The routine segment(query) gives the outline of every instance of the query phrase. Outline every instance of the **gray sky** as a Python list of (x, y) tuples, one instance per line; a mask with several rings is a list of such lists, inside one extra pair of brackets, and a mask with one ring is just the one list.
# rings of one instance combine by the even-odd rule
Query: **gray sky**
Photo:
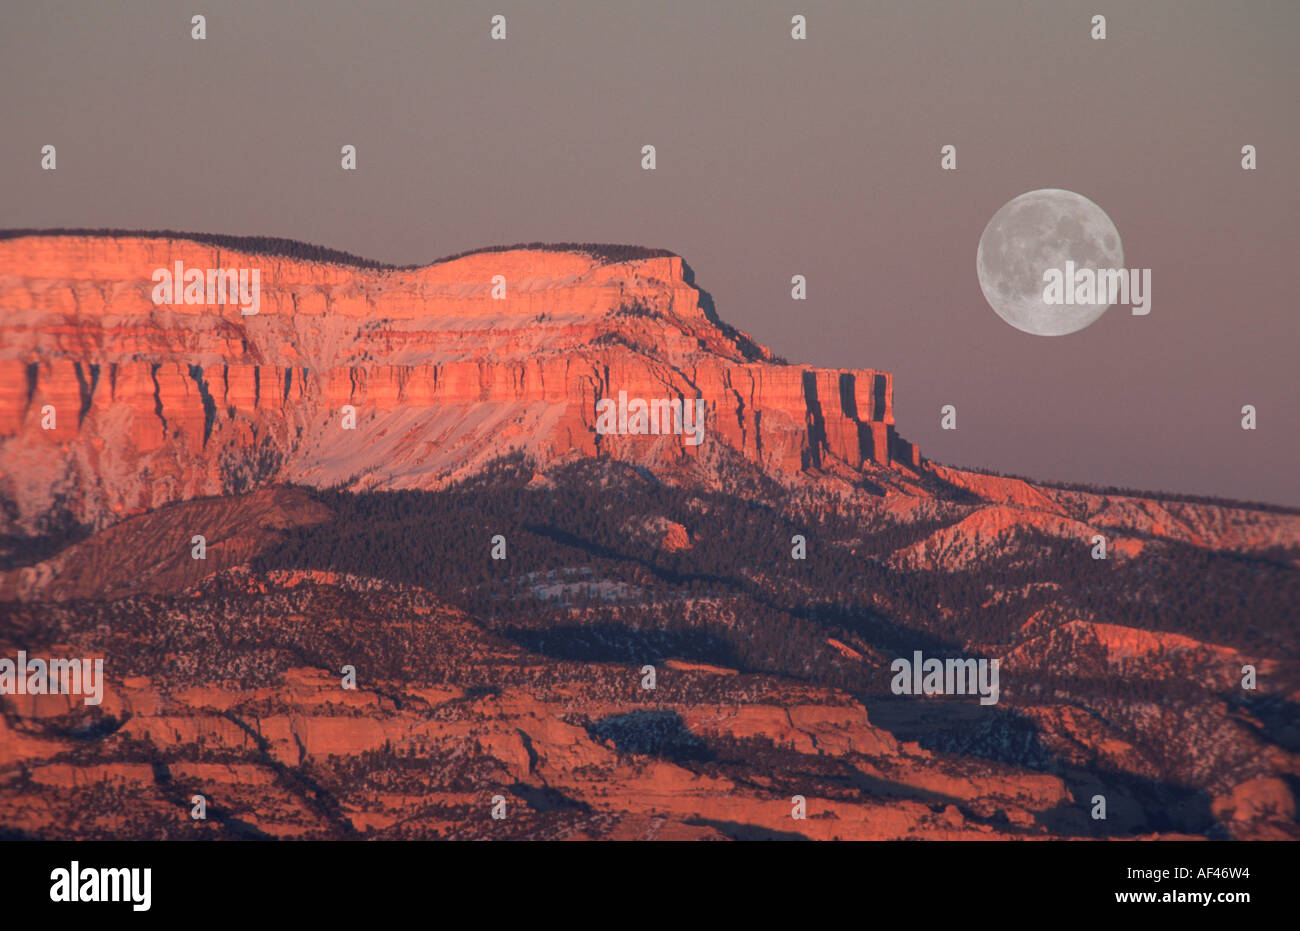
[[(42, 2), (0, 8), (0, 226), (164, 228), (299, 238), (388, 262), (413, 263), (483, 245), (525, 241), (604, 241), (670, 248), (686, 257), (725, 318), (794, 362), (895, 371), (899, 430), (937, 460), (1060, 479), (1300, 504), (1296, 296), (1300, 59), (1300, 4), (1292, 2), (816, 2), (366, 2)], [(1128, 266), (1153, 269), (1152, 314), (1141, 318), (1115, 306), (1090, 328), (1061, 338), (1032, 337), (1005, 324), (984, 302), (974, 270), (978, 237), (992, 214), (1011, 197), (1043, 186), (1071, 189), (1097, 202), (1119, 226)], [(808, 276), (808, 301), (790, 301), (790, 275)], [(488, 39), (491, 14), (507, 15), (508, 40)], [(58, 171), (39, 170), (40, 146), (57, 145)], [(939, 170), (941, 145), (957, 145), (958, 171)], [(958, 431), (939, 430), (939, 408), (957, 405)], [(339, 148), (357, 145), (359, 171), (341, 171)], [(808, 15), (808, 40), (789, 38), (792, 13)], [(1241, 406), (1259, 408), (1259, 430), (1240, 430)], [(190, 15), (207, 15), (207, 40), (190, 39)], [(1258, 147), (1259, 170), (1240, 169), (1242, 145)], [(657, 146), (658, 170), (640, 170), (640, 147)], [(1105, 13), (1109, 38), (1090, 40), (1090, 18)]]

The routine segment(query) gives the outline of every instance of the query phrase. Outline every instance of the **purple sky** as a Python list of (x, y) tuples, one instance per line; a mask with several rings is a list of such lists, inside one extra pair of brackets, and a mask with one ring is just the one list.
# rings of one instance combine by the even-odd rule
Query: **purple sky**
[[(727, 320), (795, 362), (894, 370), (899, 430), (932, 458), (1033, 476), (1300, 504), (1296, 297), (1300, 67), (1300, 4), (1197, 2), (714, 2), (266, 3), (204, 1), (200, 3), (8, 3), (0, 17), (0, 226), (164, 228), (295, 237), (390, 262), (412, 263), (482, 245), (524, 241), (606, 241), (669, 248), (685, 256)], [(974, 270), (977, 241), (990, 216), (1011, 197), (1043, 186), (1071, 189), (1097, 202), (1120, 228), (1128, 266), (1153, 269), (1152, 314), (1140, 318), (1117, 306), (1080, 334), (1034, 338), (1007, 325), (983, 301)], [(208, 39), (193, 42), (188, 20), (197, 11), (208, 16)], [(790, 40), (791, 13), (808, 15), (808, 41)], [(339, 147), (357, 145), (359, 171), (340, 171)], [(789, 300), (791, 274), (808, 276), (808, 301)], [(491, 14), (507, 15), (508, 40), (488, 40)], [(939, 430), (939, 407), (957, 405), (958, 431)], [(940, 146), (957, 145), (958, 171), (940, 171)], [(39, 170), (40, 147), (58, 146), (58, 171)], [(640, 170), (640, 146), (657, 145), (658, 170)], [(1259, 408), (1259, 430), (1239, 429), (1244, 403)], [(1107, 14), (1108, 39), (1090, 40), (1090, 18)], [(1240, 169), (1242, 145), (1258, 147), (1259, 170)]]

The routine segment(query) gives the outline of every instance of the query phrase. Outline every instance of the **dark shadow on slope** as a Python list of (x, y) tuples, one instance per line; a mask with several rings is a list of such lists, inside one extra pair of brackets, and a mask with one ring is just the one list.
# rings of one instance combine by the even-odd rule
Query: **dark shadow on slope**
[[(1102, 770), (1093, 771), (1071, 768), (1059, 773), (1075, 802), (1062, 804), (1036, 815), (1037, 822), (1053, 833), (1066, 836), (1106, 838), (1170, 832), (1204, 835), (1213, 839), (1226, 839), (1226, 833), (1211, 812), (1211, 797), (1203, 790), (1175, 783), (1155, 780), (1127, 773)], [(1103, 796), (1106, 804), (1106, 819), (1097, 821), (1091, 816), (1096, 796)]]
[(38, 841), (46, 839), (26, 831), (22, 829), (5, 826), (0, 826), (0, 843), (14, 841)]
[[(666, 584), (679, 585), (695, 582), (705, 582), (726, 587), (732, 595), (746, 597), (763, 606), (821, 626), (833, 626), (852, 631), (882, 649), (921, 649), (928, 652), (959, 649), (962, 643), (957, 639), (945, 639), (932, 633), (897, 623), (878, 612), (865, 613), (857, 607), (846, 608), (831, 602), (814, 602), (801, 605), (778, 602), (747, 580), (707, 573), (682, 573), (554, 527), (530, 524), (525, 526), (528, 531), (575, 549), (620, 563), (638, 565)], [(738, 666), (733, 659), (724, 664)], [(628, 661), (636, 661), (639, 657), (634, 656)]]
[(685, 823), (692, 826), (704, 826), (711, 827), (733, 840), (740, 841), (810, 841), (809, 837), (794, 831), (778, 831), (758, 825), (701, 818), (688, 819)]
[(894, 651), (903, 656), (910, 656), (914, 650), (920, 650), (926, 655), (955, 655), (963, 651), (963, 642), (956, 638), (944, 638), (932, 632), (903, 625), (878, 612), (868, 613), (852, 607), (848, 608), (832, 602), (816, 601), (808, 603), (802, 610), (792, 610), (786, 606), (780, 606), (794, 616), (813, 623), (823, 628), (838, 628), (851, 632), (882, 652)]
[(85, 742), (96, 741), (110, 736), (118, 731), (131, 717), (130, 712), (124, 712), (121, 718), (95, 710), (85, 712), (77, 711), (52, 719), (23, 722), (23, 729), (32, 729), (50, 737), (68, 739)]
[[(307, 806), (331, 825), (336, 836), (346, 839), (356, 839), (358, 832), (344, 812), (341, 804), (327, 789), (308, 774), (303, 766), (291, 767), (281, 762), (272, 754), (269, 741), (259, 732), (232, 712), (226, 710), (218, 713), (239, 727), (257, 747), (257, 761), (274, 772), (280, 785), (299, 797)], [(299, 753), (303, 755), (303, 748), (299, 742)]]
[(712, 759), (712, 752), (703, 740), (689, 730), (680, 716), (674, 711), (638, 710), (602, 719), (585, 726), (592, 738), (603, 743), (612, 743), (619, 752), (654, 756), (678, 762), (700, 762)]
[(737, 584), (734, 580), (715, 575), (690, 573), (681, 573), (655, 564), (647, 560), (633, 556), (555, 527), (532, 524), (525, 524), (523, 529), (560, 544), (580, 550), (588, 554), (621, 562), (632, 562), (641, 566), (665, 583), (672, 584), (681, 584), (696, 581), (733, 586)]
[[(1300, 776), (1289, 773), (1285, 773), (1280, 776), (1286, 784), (1291, 793), (1293, 798), (1300, 799)], [(1300, 809), (1299, 807), (1293, 820), (1295, 823), (1300, 824)]]
[(977, 506), (990, 503), (976, 493), (948, 481), (939, 476), (937, 472), (929, 468), (923, 468), (918, 471), (918, 480), (922, 488), (939, 498), (956, 504)]
[(524, 783), (515, 783), (509, 787), (512, 794), (526, 803), (530, 808), (540, 813), (563, 810), (591, 811), (590, 806), (583, 802), (573, 799), (550, 787), (529, 785)]
[(1012, 823), (1004, 811), (999, 809), (988, 815), (981, 815), (972, 809), (968, 800), (862, 772), (851, 761), (834, 756), (803, 753), (765, 738), (710, 738), (707, 743), (715, 758), (704, 765), (688, 765), (689, 769), (708, 776), (725, 778), (758, 794), (788, 797), (796, 795), (856, 803), (866, 800), (881, 802), (904, 800), (926, 804), (936, 815), (953, 805), (969, 823), (989, 825), (1004, 833), (1027, 832)]
[[(1040, 727), (1013, 709), (980, 706), (974, 700), (958, 698), (922, 699), (902, 696), (883, 700), (860, 695), (872, 723), (891, 732), (899, 741), (914, 741), (927, 750), (956, 758), (983, 759), (1039, 773), (1056, 775), (1063, 779), (1077, 803), (1062, 805), (1039, 817), (1039, 823), (1052, 832), (1070, 836), (1102, 837), (1173, 831), (1197, 834), (1209, 834), (1215, 827), (1208, 794), (1199, 788), (1103, 769), (1087, 770), (1067, 764), (1042, 742)], [(1104, 822), (1091, 820), (1092, 797), (1098, 793), (1107, 797), (1108, 817)]]
[(1300, 705), (1277, 695), (1252, 695), (1244, 697), (1232, 696), (1229, 702), (1230, 707), (1242, 709), (1250, 716), (1244, 719), (1239, 715), (1234, 718), (1237, 722), (1248, 728), (1258, 739), (1293, 753), (1300, 753)]
[(1039, 729), (1035, 723), (1013, 710), (996, 706), (980, 706), (976, 696), (947, 696), (943, 697), (893, 696), (886, 698), (864, 694), (857, 696), (865, 706), (872, 724), (888, 730), (900, 741), (912, 741), (933, 752), (979, 757), (1001, 763), (1040, 771), (1048, 770), (1055, 756), (1039, 739)]
[(743, 664), (729, 643), (703, 629), (655, 630), (636, 629), (616, 624), (600, 623), (596, 624), (540, 628), (513, 627), (497, 628), (493, 631), (532, 652), (555, 659), (577, 662), (660, 663), (671, 657), (685, 657), (731, 668), (741, 668)]
[(205, 802), (205, 820), (217, 824), (235, 839), (265, 841), (275, 841), (276, 837), (263, 831), (255, 825), (234, 816), (231, 810), (219, 804), (212, 798), (208, 787), (182, 786), (175, 781), (168, 764), (160, 758), (155, 758), (151, 765), (155, 786), (162, 797), (185, 811), (187, 818), (191, 816), (194, 796), (202, 795)]

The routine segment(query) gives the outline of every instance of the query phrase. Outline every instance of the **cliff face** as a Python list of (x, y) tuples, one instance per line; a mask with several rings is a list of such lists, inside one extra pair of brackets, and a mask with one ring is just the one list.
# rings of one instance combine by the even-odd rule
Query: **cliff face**
[[(872, 370), (834, 371), (785, 364), (714, 317), (680, 257), (610, 261), (575, 252), (534, 249), (480, 253), (412, 270), (379, 270), (249, 253), (172, 238), (48, 235), (0, 241), (0, 495), (10, 504), (4, 530), (32, 533), (53, 512), (98, 526), (173, 500), (244, 490), (275, 481), (363, 488), (434, 488), (512, 450), (523, 450), (543, 463), (575, 455), (608, 456), (668, 471), (708, 472), (727, 448), (778, 476), (809, 470), (920, 462), (918, 451), (893, 431), (892, 375)], [(596, 402), (622, 393), (633, 399), (704, 399), (707, 411), (704, 442), (693, 447), (679, 435), (608, 435), (596, 430)], [(238, 304), (154, 303), (155, 269), (174, 269), (178, 261), (186, 269), (258, 270), (260, 290), (257, 314), (243, 315)], [(355, 408), (355, 429), (345, 429), (345, 404)]]

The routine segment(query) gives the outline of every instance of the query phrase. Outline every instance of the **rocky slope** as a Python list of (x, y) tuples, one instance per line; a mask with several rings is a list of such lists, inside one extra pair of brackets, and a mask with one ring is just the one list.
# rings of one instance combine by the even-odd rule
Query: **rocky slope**
[[(326, 573), (251, 575), (237, 571), (217, 574), (178, 601), (155, 602), (152, 619), (136, 627), (138, 673), (117, 678), (101, 708), (88, 710), (62, 696), (16, 697), (0, 725), (0, 824), (23, 835), (42, 836), (53, 822), (82, 837), (571, 838), (644, 839), (806, 838), (951, 839), (1041, 835), (1072, 801), (1060, 778), (946, 760), (873, 726), (861, 704), (838, 692), (698, 664), (666, 663), (655, 691), (642, 690), (640, 670), (621, 664), (563, 663), (522, 651), (419, 592)], [(236, 627), (243, 646), (187, 667), (183, 645), (166, 646), (166, 626), (188, 615), (230, 648)], [(358, 689), (343, 689), (331, 666), (357, 663)], [(207, 798), (208, 819), (190, 818), (195, 793)], [(794, 795), (805, 796), (808, 818), (791, 819)], [(507, 801), (505, 820), (489, 815), (497, 795)], [(316, 629), (309, 639), (295, 633), (306, 613)], [(156, 647), (164, 650), (163, 668), (144, 662)]]
[[(91, 535), (39, 564), (0, 575), (0, 615), (0, 654), (105, 657), (104, 705), (91, 708), (64, 696), (6, 696), (0, 706), (0, 828), (18, 836), (139, 837), (530, 837), (655, 838), (1298, 837), (1293, 786), (1300, 778), (1300, 681), (1293, 616), (1297, 571), (1263, 559), (1206, 552), (1209, 562), (1183, 570), (1161, 543), (1110, 566), (1031, 537), (975, 547), (963, 572), (900, 568), (897, 557), (934, 533), (928, 523), (893, 522), (883, 501), (850, 522), (790, 509), (788, 488), (762, 500), (669, 486), (619, 464), (590, 461), (541, 473), (486, 475), (435, 493), (323, 494), (279, 486), (240, 496), (173, 503)], [(998, 656), (1002, 664), (1000, 704), (892, 695), (890, 661), (917, 648), (935, 655)], [(790, 527), (799, 524), (813, 544), (806, 564), (783, 558)], [(991, 505), (930, 500), (951, 523)], [(508, 560), (487, 558), (490, 530), (511, 541)], [(209, 536), (207, 560), (192, 560), (188, 540), (196, 528)], [(1259, 690), (1242, 691), (1239, 672), (1247, 662), (1258, 669)], [(1207, 616), (1171, 602), (1181, 586), (1202, 583), (1186, 594)], [(213, 806), (206, 822), (189, 818), (194, 793)], [(1244, 561), (1255, 588), (1222, 573)], [(1095, 795), (1107, 798), (1107, 820), (1088, 818)], [(808, 819), (791, 817), (793, 796), (806, 799)], [(343, 688), (343, 666), (356, 667), (358, 689)], [(489, 815), (499, 795), (511, 814), (501, 822)], [(657, 667), (656, 688), (642, 688), (645, 664)], [(1211, 591), (1244, 608), (1217, 611)]]

